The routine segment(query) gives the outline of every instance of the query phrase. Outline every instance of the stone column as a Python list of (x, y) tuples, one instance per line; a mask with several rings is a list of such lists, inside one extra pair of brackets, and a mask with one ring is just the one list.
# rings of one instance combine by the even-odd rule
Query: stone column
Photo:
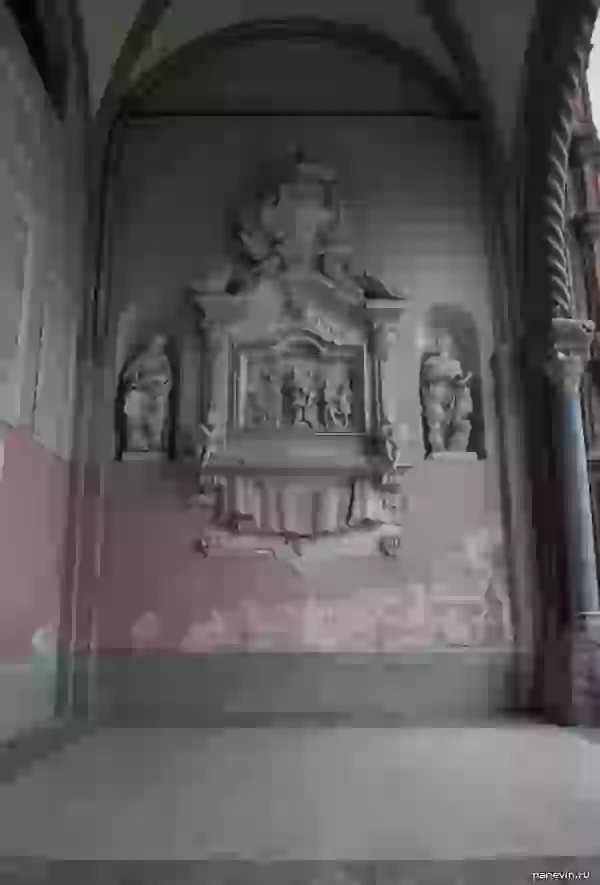
[(555, 385), (557, 429), (559, 434), (559, 456), (562, 469), (562, 483), (565, 512), (565, 541), (570, 591), (573, 595), (574, 613), (583, 621), (598, 613), (599, 605), (594, 533), (587, 462), (587, 454), (584, 435), (580, 396), (581, 378), (589, 357), (589, 352), (594, 330), (594, 323), (573, 319), (553, 319), (552, 324), (552, 344), (546, 367)]

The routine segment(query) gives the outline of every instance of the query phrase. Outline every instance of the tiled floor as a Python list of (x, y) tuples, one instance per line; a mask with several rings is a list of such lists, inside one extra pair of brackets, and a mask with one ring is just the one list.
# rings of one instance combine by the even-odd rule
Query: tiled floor
[[(282, 728), (213, 730), (113, 730), (97, 732), (47, 759), (13, 783), (0, 787), (0, 856), (84, 860), (189, 861), (205, 859), (407, 861), (522, 856), (581, 856), (582, 871), (590, 869), (589, 855), (600, 854), (600, 745), (568, 730), (529, 726), (480, 728), (380, 729), (356, 728)], [(281, 881), (342, 882), (340, 868), (323, 878), (286, 878)], [(380, 867), (376, 881), (398, 882), (392, 867)], [(183, 865), (180, 877), (155, 881), (230, 881), (222, 878), (181, 878), (188, 868)], [(417, 881), (455, 882), (455, 878), (421, 879)], [(375, 881), (370, 871), (358, 881)]]

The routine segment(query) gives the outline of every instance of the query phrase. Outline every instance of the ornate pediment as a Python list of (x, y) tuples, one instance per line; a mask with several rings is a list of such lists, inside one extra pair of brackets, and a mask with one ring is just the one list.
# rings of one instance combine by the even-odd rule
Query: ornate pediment
[[(295, 550), (334, 549), (339, 537), (342, 551), (359, 550), (370, 543), (390, 554), (399, 530), (399, 478), (409, 465), (403, 465), (394, 433), (381, 400), (381, 375), (388, 348), (405, 306), (405, 300), (368, 274), (353, 272), (348, 249), (340, 243), (341, 206), (334, 172), (296, 155), (286, 178), (261, 194), (253, 210), (242, 214), (235, 230), (235, 252), (229, 279), (221, 291), (211, 290), (202, 282), (190, 287), (188, 295), (195, 309), (207, 357), (206, 372), (210, 379), (203, 409), (199, 447), (200, 484), (216, 508), (210, 550), (244, 549), (268, 537), (287, 548), (292, 537)], [(362, 545), (347, 543), (347, 537), (359, 531)]]

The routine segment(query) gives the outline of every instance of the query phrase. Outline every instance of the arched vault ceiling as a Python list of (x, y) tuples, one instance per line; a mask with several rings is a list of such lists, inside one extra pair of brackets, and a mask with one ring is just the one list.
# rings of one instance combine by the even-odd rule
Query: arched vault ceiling
[(494, 112), (496, 125), (506, 145), (511, 140), (516, 119), (516, 113), (522, 82), (524, 57), (536, 4), (535, 0), (504, 0), (500, 3), (487, 2), (487, 0), (452, 0), (456, 15), (467, 35)]
[[(131, 78), (135, 79), (159, 61), (193, 39), (230, 26), (254, 20), (281, 19), (298, 16), (320, 18), (347, 24), (360, 24), (389, 37), (404, 47), (417, 50), (440, 74), (469, 90), (475, 63), (481, 82), (488, 95), (498, 129), (502, 131), (505, 143), (510, 142), (521, 81), (523, 61), (535, 0), (504, 0), (500, 3), (490, 3), (485, 0), (331, 0), (235, 0), (173, 0), (155, 30), (151, 42), (138, 59), (131, 59)], [(92, 106), (98, 106), (129, 29), (144, 6), (152, 5), (153, 0), (79, 0), (88, 46)], [(436, 19), (436, 8), (445, 9), (465, 36), (461, 47), (443, 27), (444, 12)], [(465, 59), (465, 48), (471, 59)]]
[(81, 0), (77, 0), (83, 24), (88, 62), (90, 97), (92, 108), (96, 110), (108, 82), (112, 69), (141, 4), (141, 0)]
[(395, 3), (388, 0), (304, 0), (300, 3), (296, 0), (221, 0), (217, 3), (191, 3), (187, 0), (174, 0), (171, 10), (163, 19), (155, 34), (153, 43), (139, 62), (135, 73), (139, 74), (157, 61), (194, 37), (240, 23), (257, 19), (282, 19), (297, 16), (330, 20), (361, 25), (385, 34), (404, 46), (417, 49), (442, 73), (449, 77), (455, 76), (455, 71), (451, 60), (431, 28), (427, 19), (420, 10), (420, 0), (401, 0)]

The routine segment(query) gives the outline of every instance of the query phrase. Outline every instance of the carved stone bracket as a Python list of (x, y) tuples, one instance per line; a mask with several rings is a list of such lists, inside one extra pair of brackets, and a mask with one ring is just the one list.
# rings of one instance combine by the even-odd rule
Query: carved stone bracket
[(225, 529), (212, 528), (195, 543), (194, 548), (205, 558), (257, 555), (263, 555), (280, 562), (299, 574), (305, 574), (341, 557), (363, 557), (378, 553), (395, 558), (399, 553), (401, 544), (401, 528), (367, 523), (358, 530), (347, 530), (318, 537), (297, 537), (293, 535), (265, 536), (231, 532)]
[[(234, 480), (234, 500), (223, 506), (227, 493), (227, 479), (214, 477), (212, 486), (205, 485), (202, 492), (189, 500), (190, 506), (205, 510), (208, 518), (203, 534), (193, 546), (204, 557), (257, 554), (267, 554), (300, 572), (340, 557), (350, 556), (359, 557), (376, 553), (395, 558), (400, 552), (402, 531), (401, 520), (406, 507), (401, 478), (410, 466), (403, 464), (379, 477), (367, 476), (352, 481), (349, 476), (346, 486), (338, 479), (337, 489), (328, 488), (327, 481), (320, 492), (260, 477), (246, 480), (246, 488), (240, 488), (240, 479)], [(298, 511), (311, 512), (312, 531), (297, 531), (287, 526), (301, 528)], [(299, 507), (298, 495), (310, 506)]]

